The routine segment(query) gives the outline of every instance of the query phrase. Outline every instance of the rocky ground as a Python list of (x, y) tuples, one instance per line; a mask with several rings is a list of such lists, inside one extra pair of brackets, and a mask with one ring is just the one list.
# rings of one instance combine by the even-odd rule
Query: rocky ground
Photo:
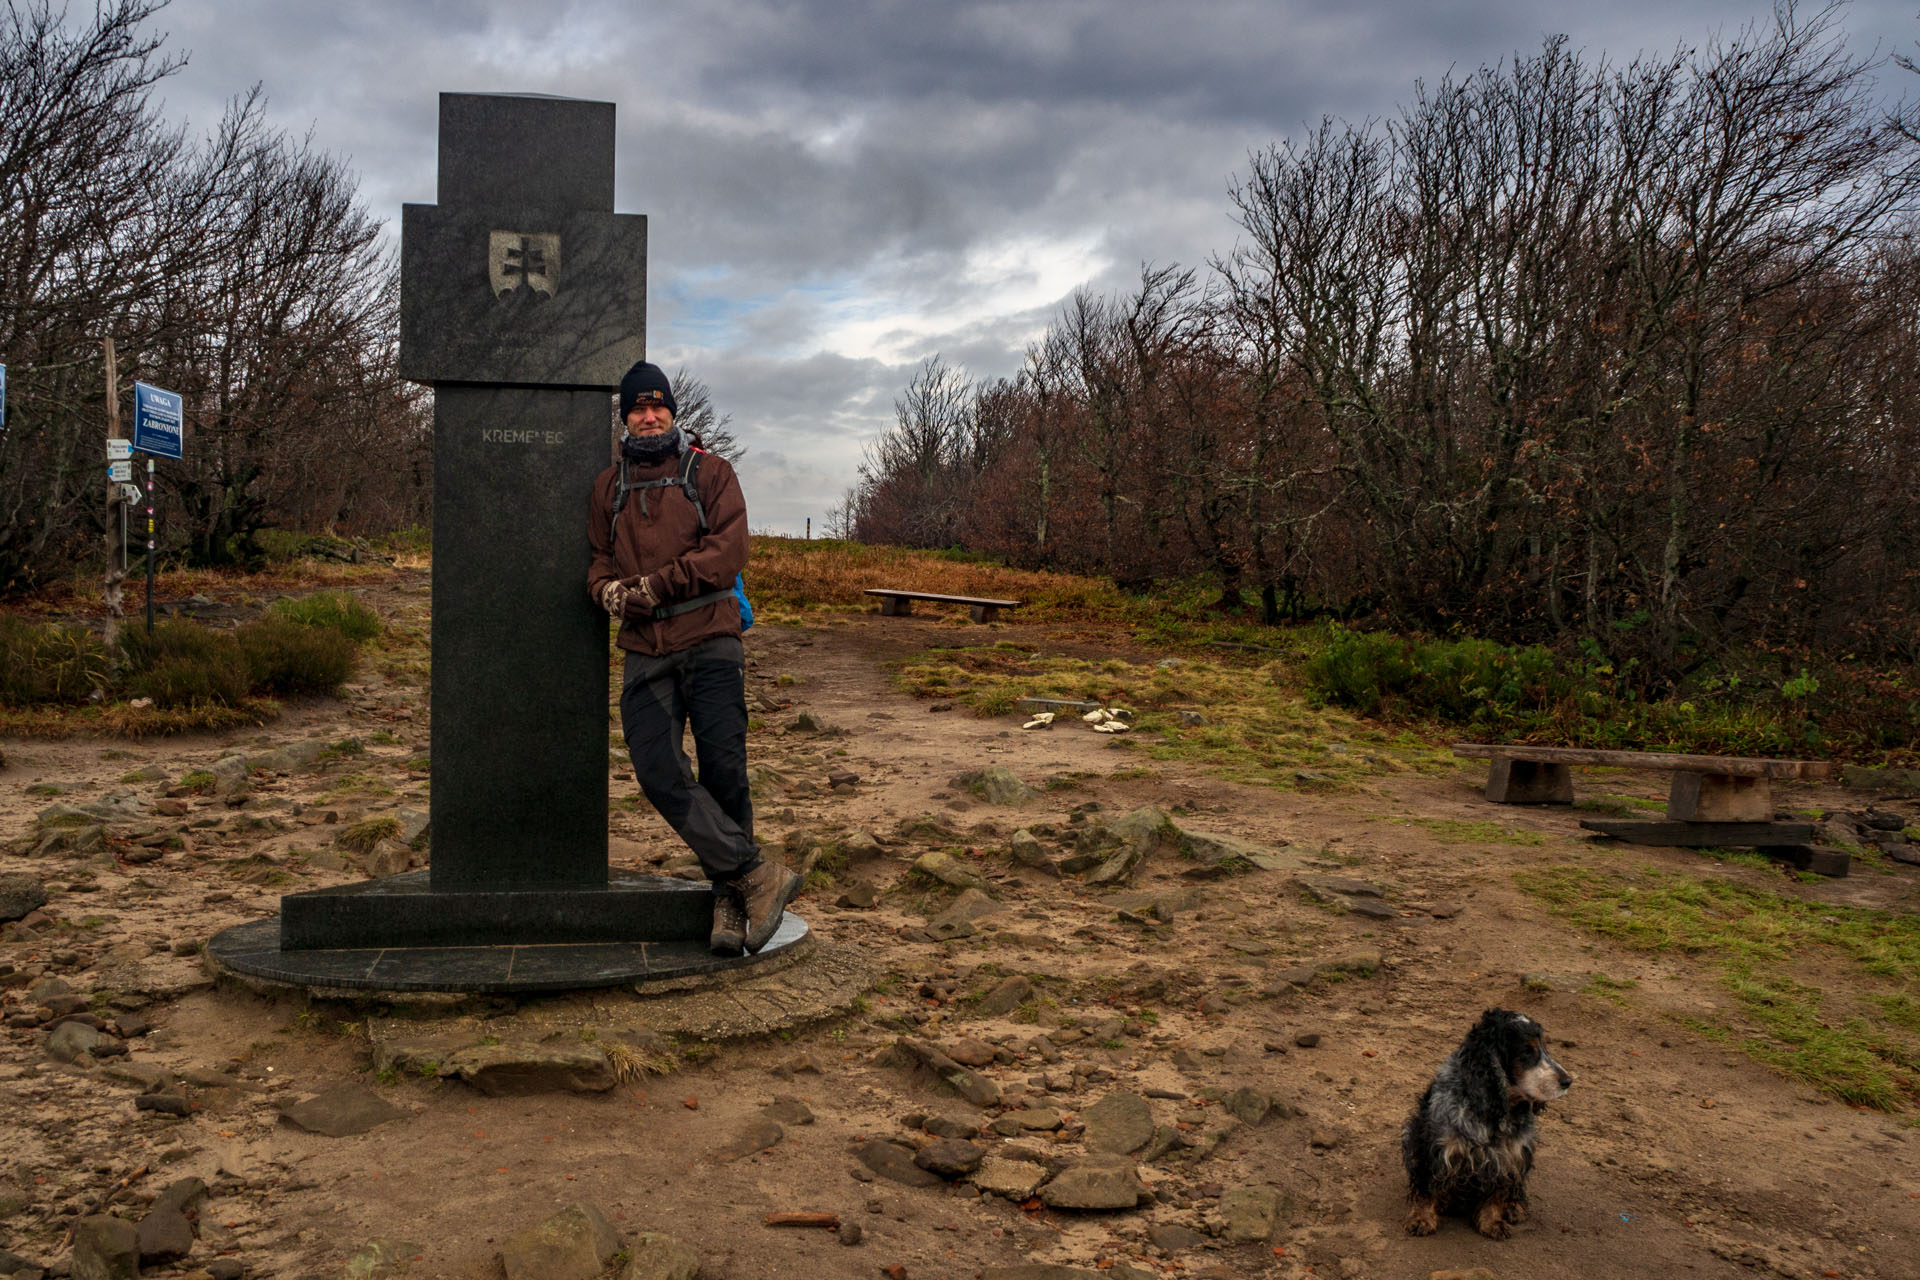
[[(814, 879), (800, 906), (818, 940), (788, 967), (715, 991), (369, 1006), (254, 991), (209, 977), (199, 945), (218, 929), (274, 911), (280, 893), (416, 866), (431, 854), (424, 767), (429, 719), (418, 664), (376, 662), (343, 700), (298, 705), (265, 731), (152, 742), (5, 740), (0, 786), (0, 1123), (0, 1274), (240, 1276), (659, 1276), (1037, 1280), (1074, 1276), (1594, 1277), (1658, 1275), (1920, 1276), (1920, 1134), (1908, 1116), (1849, 1108), (1687, 1028), (1729, 997), (1686, 957), (1627, 953), (1567, 929), (1513, 883), (1527, 866), (1657, 867), (1748, 880), (1819, 900), (1914, 910), (1920, 873), (1905, 865), (1814, 884), (1677, 850), (1626, 849), (1581, 839), (1575, 811), (1487, 806), (1473, 766), (1435, 773), (1386, 767), (1365, 784), (1286, 790), (1229, 784), (1187, 765), (1150, 765), (1071, 718), (1040, 732), (909, 698), (892, 688), (883, 660), (932, 644), (977, 643), (989, 631), (938, 618), (865, 618), (750, 633), (761, 836)], [(1452, 1219), (1432, 1238), (1406, 1238), (1396, 1133), (1416, 1094), (1482, 1009), (1498, 1004), (1539, 1018), (1575, 1086), (1543, 1115), (1532, 1219), (1499, 1243)], [(635, 792), (609, 742), (615, 863), (685, 874), (686, 860)], [(1913, 826), (1913, 801), (1828, 788), (1780, 795), (1781, 805), (1871, 809)], [(369, 593), (391, 622), (425, 628), (426, 577), (405, 572)], [(1043, 650), (1058, 640), (1035, 624), (999, 624), (989, 634)], [(1612, 775), (1608, 791), (1663, 795), (1660, 776)]]

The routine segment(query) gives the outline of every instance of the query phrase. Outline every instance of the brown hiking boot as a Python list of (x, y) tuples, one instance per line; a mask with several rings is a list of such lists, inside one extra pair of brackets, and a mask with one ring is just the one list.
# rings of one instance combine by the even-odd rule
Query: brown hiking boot
[(744, 902), (747, 921), (744, 946), (748, 953), (757, 953), (771, 939), (781, 923), (785, 907), (798, 893), (802, 883), (800, 877), (779, 862), (765, 860), (754, 870), (731, 881), (731, 886)]
[(713, 887), (714, 905), (710, 944), (713, 955), (731, 957), (741, 955), (747, 930), (747, 914), (740, 896), (731, 883), (716, 883)]

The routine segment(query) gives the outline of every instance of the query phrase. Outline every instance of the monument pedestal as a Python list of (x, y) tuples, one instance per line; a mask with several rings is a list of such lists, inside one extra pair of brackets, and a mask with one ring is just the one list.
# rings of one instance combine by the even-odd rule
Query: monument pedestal
[[(757, 955), (718, 958), (709, 952), (706, 937), (711, 911), (701, 920), (698, 938), (684, 936), (690, 908), (711, 906), (704, 887), (663, 877), (618, 877), (600, 896), (601, 907), (610, 910), (654, 895), (653, 910), (670, 919), (677, 913), (683, 930), (679, 936), (653, 937), (637, 930), (626, 932), (627, 941), (543, 941), (393, 945), (370, 943), (309, 949), (283, 949), (284, 916), (254, 921), (222, 931), (207, 944), (215, 965), (239, 975), (311, 990), (522, 994), (642, 984), (670, 979), (713, 975), (790, 960), (812, 936), (805, 921), (789, 910), (775, 938)], [(425, 888), (425, 873), (412, 874), (283, 899), (283, 907), (294, 898), (347, 897), (363, 889), (362, 900), (412, 901), (417, 908), (465, 897), (479, 899), (505, 897), (497, 894), (433, 894)], [(561, 919), (578, 922), (582, 915), (561, 913)]]

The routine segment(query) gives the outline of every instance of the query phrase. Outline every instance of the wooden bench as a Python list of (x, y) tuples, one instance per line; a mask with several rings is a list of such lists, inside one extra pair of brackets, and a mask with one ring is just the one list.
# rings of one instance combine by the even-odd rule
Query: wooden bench
[(972, 622), (981, 623), (996, 621), (1001, 610), (1020, 607), (1024, 601), (970, 597), (938, 593), (887, 589), (866, 589), (865, 594), (881, 598), (881, 612), (883, 616), (905, 616), (911, 614), (911, 603), (916, 600), (969, 606)]
[(1490, 761), (1485, 793), (1490, 802), (1512, 804), (1570, 804), (1573, 800), (1571, 768), (1577, 764), (1672, 773), (1665, 821), (1589, 819), (1581, 827), (1633, 843), (1688, 847), (1725, 846), (1760, 848), (1826, 874), (1846, 874), (1843, 863), (1806, 850), (1815, 835), (1812, 823), (1774, 822), (1771, 783), (1775, 780), (1816, 780), (1830, 777), (1835, 766), (1826, 762), (1518, 745), (1460, 743), (1453, 746), (1454, 755)]

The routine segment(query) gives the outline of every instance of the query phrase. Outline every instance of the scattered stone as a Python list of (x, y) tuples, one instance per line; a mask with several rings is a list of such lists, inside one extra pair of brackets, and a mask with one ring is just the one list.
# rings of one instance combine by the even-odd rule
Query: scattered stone
[(246, 1273), (245, 1265), (240, 1259), (231, 1257), (212, 1258), (206, 1262), (204, 1268), (211, 1280), (242, 1280)]
[(173, 1082), (173, 1075), (163, 1068), (145, 1061), (131, 1058), (123, 1062), (115, 1062), (103, 1065), (100, 1073), (107, 1078), (135, 1086), (144, 1092), (156, 1091)]
[(973, 1173), (971, 1181), (975, 1187), (984, 1192), (1002, 1195), (1017, 1201), (1022, 1201), (1032, 1196), (1048, 1179), (1049, 1171), (1038, 1163), (987, 1155)]
[(1155, 1222), (1148, 1225), (1148, 1239), (1154, 1246), (1170, 1253), (1175, 1253), (1199, 1247), (1207, 1241), (1208, 1237), (1180, 1224)]
[(1486, 1268), (1473, 1268), (1469, 1270), (1454, 1269), (1431, 1271), (1427, 1280), (1500, 1280), (1496, 1273)]
[(1040, 1197), (1045, 1204), (1055, 1209), (1105, 1210), (1134, 1208), (1145, 1193), (1134, 1162), (1124, 1156), (1109, 1154), (1091, 1154), (1076, 1161), (1041, 1188)]
[(28, 989), (28, 999), (34, 1002), (43, 1004), (56, 997), (73, 994), (75, 989), (63, 979), (56, 976), (49, 976), (34, 982)]
[(169, 1208), (183, 1214), (196, 1209), (208, 1198), (208, 1188), (205, 1182), (197, 1177), (188, 1177), (177, 1180), (165, 1187), (155, 1201), (151, 1209)]
[(366, 873), (370, 878), (383, 878), (401, 874), (407, 870), (411, 861), (413, 851), (397, 840), (389, 838), (380, 840), (362, 859)]
[(1243, 1123), (1249, 1125), (1256, 1125), (1263, 1121), (1274, 1107), (1274, 1102), (1269, 1096), (1250, 1087), (1241, 1087), (1227, 1094), (1221, 1101), (1222, 1108)]
[(1030, 980), (1023, 976), (1015, 975), (1004, 979), (989, 991), (979, 1003), (978, 1010), (983, 1016), (994, 1017), (1003, 1016), (1012, 1012), (1024, 1003), (1034, 998), (1035, 990)]
[(175, 1092), (156, 1092), (141, 1094), (134, 1099), (136, 1110), (185, 1118), (192, 1111), (189, 1102), (182, 1094)]
[(621, 1280), (697, 1280), (702, 1264), (699, 1254), (690, 1246), (674, 1237), (661, 1233), (647, 1232), (638, 1235), (630, 1249), (631, 1259), (625, 1271), (621, 1275)]
[(982, 880), (955, 860), (952, 856), (943, 850), (932, 850), (918, 857), (911, 866), (913, 871), (941, 883), (962, 889), (983, 887)]
[(410, 1262), (422, 1252), (423, 1246), (412, 1242), (375, 1237), (362, 1245), (349, 1256), (341, 1271), (341, 1280), (394, 1280), (407, 1272)]
[(589, 1202), (576, 1202), (544, 1221), (508, 1237), (498, 1255), (508, 1280), (596, 1280), (620, 1247), (619, 1237), (601, 1209)]
[(955, 777), (950, 785), (976, 793), (988, 803), (1003, 806), (1019, 806), (1038, 798), (1042, 793), (1028, 785), (1003, 766), (994, 766), (984, 770)]
[(855, 1222), (844, 1222), (837, 1232), (838, 1241), (844, 1246), (856, 1246), (862, 1243), (863, 1231), (859, 1223)]
[(141, 1218), (136, 1228), (137, 1248), (142, 1265), (171, 1262), (184, 1257), (192, 1251), (194, 1240), (193, 1231), (184, 1214), (176, 1208), (156, 1206)]
[(924, 1117), (920, 1127), (926, 1132), (936, 1137), (947, 1138), (969, 1139), (978, 1136), (980, 1132), (980, 1126), (973, 1122), (959, 1118), (941, 1115)]
[(46, 904), (48, 900), (48, 893), (43, 883), (24, 873), (0, 873), (0, 923), (19, 920)]
[(835, 905), (843, 908), (862, 909), (872, 908), (877, 904), (879, 896), (877, 888), (866, 881), (854, 881), (847, 885), (836, 901)]
[(1267, 1186), (1243, 1186), (1230, 1189), (1220, 1199), (1220, 1209), (1225, 1225), (1224, 1234), (1229, 1241), (1240, 1243), (1265, 1241), (1272, 1235), (1279, 1216), (1286, 1208), (1286, 1198), (1278, 1189)]
[(359, 1134), (407, 1114), (361, 1086), (351, 1083), (342, 1083), (302, 1102), (281, 1105), (279, 1111), (282, 1118), (302, 1129), (332, 1137), (341, 1137)]
[(999, 1105), (1001, 1092), (997, 1084), (956, 1062), (945, 1054), (926, 1042), (903, 1037), (897, 1043), (910, 1054), (939, 1076), (969, 1102), (982, 1108)]
[(882, 1139), (872, 1139), (858, 1145), (854, 1154), (868, 1170), (877, 1175), (905, 1185), (919, 1187), (941, 1185), (943, 1180), (937, 1175), (916, 1165), (914, 1152), (893, 1142)]
[(108, 1045), (114, 1043), (111, 1037), (78, 1021), (66, 1021), (54, 1029), (47, 1042), (47, 1053), (60, 1062), (75, 1063), (84, 1056), (89, 1057), (99, 1053)]
[[(1225, 870), (1237, 867), (1255, 867), (1271, 869), (1288, 863), (1270, 847), (1229, 835), (1205, 832), (1179, 827), (1176, 831), (1176, 840), (1183, 852), (1201, 867)], [(1283, 846), (1290, 842), (1276, 837), (1273, 842)]]
[(1038, 838), (1025, 828), (1020, 828), (1011, 836), (1009, 846), (1010, 856), (1017, 864), (1034, 869), (1051, 876), (1059, 875), (1060, 871), (1053, 858)]
[(1319, 1046), (1322, 1039), (1321, 1034), (1316, 1032), (1303, 1032), (1295, 1035), (1293, 1043), (1297, 1047), (1311, 1049)]
[(1356, 880), (1349, 876), (1306, 875), (1294, 877), (1294, 883), (1307, 891), (1308, 896), (1322, 902), (1337, 902), (1342, 898), (1385, 898), (1388, 892), (1378, 885), (1365, 880)]
[(74, 1230), (71, 1260), (71, 1280), (135, 1280), (139, 1270), (139, 1249), (137, 1232), (133, 1224), (110, 1215), (92, 1215), (80, 1219)]
[(1003, 910), (1003, 906), (977, 888), (967, 888), (948, 909), (929, 922), (928, 930), (941, 938), (970, 936), (974, 933), (973, 922)]
[(1330, 1150), (1338, 1146), (1338, 1136), (1329, 1130), (1316, 1130), (1311, 1133), (1309, 1141), (1312, 1148), (1323, 1150)]
[(1131, 1093), (1111, 1093), (1084, 1110), (1080, 1115), (1086, 1126), (1084, 1142), (1088, 1151), (1115, 1154), (1126, 1154), (1139, 1150), (1152, 1139), (1155, 1125), (1146, 1099)]
[(992, 1064), (996, 1058), (996, 1050), (994, 1046), (974, 1037), (963, 1037), (946, 1046), (945, 1051), (950, 1058), (957, 1062), (970, 1067), (982, 1067)]
[(1383, 956), (1379, 950), (1360, 950), (1322, 962), (1315, 967), (1320, 974), (1338, 972), (1370, 976), (1383, 966)]
[(777, 1097), (774, 1101), (762, 1109), (762, 1114), (768, 1118), (783, 1124), (798, 1125), (809, 1125), (815, 1123), (816, 1117), (806, 1103), (801, 1099), (789, 1097)]
[(986, 1153), (985, 1148), (964, 1139), (937, 1139), (919, 1150), (914, 1159), (914, 1165), (950, 1180), (960, 1178), (973, 1171), (980, 1165)]
[(737, 1160), (777, 1145), (784, 1139), (785, 1131), (782, 1125), (773, 1119), (763, 1116), (748, 1122), (731, 1140), (720, 1145), (716, 1150), (717, 1155), (724, 1160)]
[(454, 1076), (488, 1096), (522, 1096), (549, 1092), (600, 1093), (613, 1089), (618, 1082), (618, 1073), (602, 1048), (591, 1044), (533, 1044), (472, 1045), (455, 1051), (440, 1064), (440, 1075)]

